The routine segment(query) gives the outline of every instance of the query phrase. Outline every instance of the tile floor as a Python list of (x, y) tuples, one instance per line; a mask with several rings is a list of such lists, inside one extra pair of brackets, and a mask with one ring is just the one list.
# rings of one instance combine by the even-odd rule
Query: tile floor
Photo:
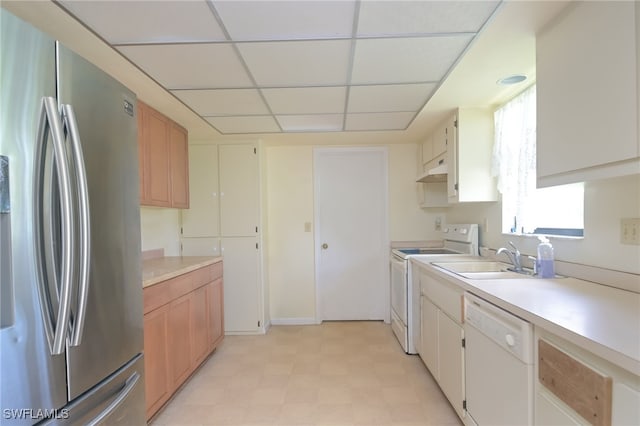
[(227, 336), (222, 344), (152, 423), (153, 426), (208, 425), (310, 425), (366, 425), (370, 426), (395, 425), (461, 425), (458, 418), (418, 356), (403, 353), (389, 326), (380, 322), (326, 322), (321, 325), (299, 326), (273, 326), (265, 336)]

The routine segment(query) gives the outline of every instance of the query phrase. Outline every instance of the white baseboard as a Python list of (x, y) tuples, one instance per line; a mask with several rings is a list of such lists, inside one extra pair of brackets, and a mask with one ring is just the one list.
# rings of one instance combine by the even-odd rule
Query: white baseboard
[(314, 325), (318, 324), (315, 318), (271, 318), (271, 325)]

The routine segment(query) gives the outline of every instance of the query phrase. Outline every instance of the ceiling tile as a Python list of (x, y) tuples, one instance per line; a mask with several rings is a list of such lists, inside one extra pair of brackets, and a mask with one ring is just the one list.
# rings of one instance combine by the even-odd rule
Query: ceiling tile
[(328, 87), (294, 88), (262, 89), (262, 93), (274, 114), (290, 114), (343, 113), (345, 107), (346, 87)]
[(440, 37), (430, 37), (357, 40), (351, 82), (355, 84), (372, 84), (430, 82), (438, 81), (443, 78), (472, 39), (472, 36), (442, 36)]
[(236, 41), (267, 40), (283, 40), (321, 38), (351, 37), (352, 32), (355, 1), (215, 1), (214, 5), (232, 39)]
[(350, 50), (350, 40), (331, 40), (326, 41), (265, 42), (259, 43), (240, 43), (238, 47), (249, 69), (258, 85), (270, 87), (345, 85), (347, 78)]
[(427, 83), (423, 84), (409, 84), (370, 86), (354, 86), (350, 88), (349, 97), (348, 112), (366, 112), (417, 111), (422, 108), (437, 86), (435, 83)]
[(271, 116), (234, 116), (232, 117), (205, 117), (205, 119), (215, 127), (219, 131), (223, 134), (263, 133), (268, 133), (281, 132), (275, 119)]
[(416, 114), (413, 112), (390, 112), (388, 113), (367, 113), (361, 114), (357, 113), (347, 114), (345, 130), (349, 131), (388, 130), (405, 130)]
[(184, 45), (153, 45), (121, 46), (117, 49), (139, 66), (153, 78), (168, 89), (213, 88), (235, 88), (250, 87), (252, 83), (231, 45), (227, 44), (186, 44)]
[(112, 44), (129, 43), (164, 42), (185, 41), (218, 41), (225, 40), (225, 36), (205, 0), (183, 2), (173, 1), (63, 1), (62, 5), (105, 39)]
[(284, 132), (300, 132), (323, 131), (341, 131), (343, 127), (343, 114), (314, 114), (310, 115), (278, 115), (277, 119)]
[(257, 89), (219, 89), (215, 90), (177, 90), (171, 92), (202, 116), (219, 116), (242, 115), (268, 115), (270, 113)]
[(477, 32), (496, 9), (501, 1), (449, 1), (362, 1), (360, 9), (357, 36), (370, 36), (399, 35), (460, 32)]

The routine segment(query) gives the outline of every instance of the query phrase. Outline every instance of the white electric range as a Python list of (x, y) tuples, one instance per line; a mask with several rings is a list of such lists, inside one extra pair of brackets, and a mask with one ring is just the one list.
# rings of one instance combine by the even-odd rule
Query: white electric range
[(413, 280), (411, 275), (410, 258), (415, 257), (427, 257), (436, 261), (442, 261), (451, 257), (464, 256), (478, 256), (478, 224), (453, 224), (443, 227), (443, 247), (413, 247), (392, 249), (391, 264), (391, 325), (394, 333), (407, 354), (417, 354), (417, 344), (420, 338), (420, 290), (419, 285), (412, 285)]

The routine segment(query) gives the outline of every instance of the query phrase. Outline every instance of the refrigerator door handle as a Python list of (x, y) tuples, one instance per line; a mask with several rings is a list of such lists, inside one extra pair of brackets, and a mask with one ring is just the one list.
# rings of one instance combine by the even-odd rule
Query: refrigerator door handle
[[(57, 100), (53, 97), (43, 97), (38, 129), (38, 137), (36, 143), (36, 170), (34, 199), (35, 211), (36, 259), (38, 278), (38, 286), (44, 323), (52, 355), (64, 354), (71, 308), (73, 272), (74, 234), (72, 211), (71, 181), (62, 123), (58, 109)], [(52, 134), (53, 158), (58, 183), (61, 227), (60, 283), (55, 266), (51, 269), (47, 259), (55, 259), (53, 243), (45, 241), (44, 222), (44, 198), (45, 192), (44, 183), (46, 168), (46, 143), (49, 129)], [(54, 301), (52, 300), (50, 280), (54, 282), (58, 298), (57, 316), (54, 316)]]
[(76, 186), (78, 196), (79, 240), (79, 271), (78, 304), (71, 337), (70, 346), (79, 346), (81, 342), (85, 321), (88, 296), (89, 290), (90, 256), (91, 245), (89, 200), (87, 178), (80, 136), (74, 111), (71, 105), (65, 104), (61, 106), (64, 123), (70, 136), (73, 161), (75, 166)]
[(135, 372), (126, 380), (125, 385), (120, 391), (116, 397), (105, 409), (93, 419), (87, 423), (87, 426), (94, 426), (98, 425), (117, 409), (120, 404), (122, 404), (132, 391), (136, 385), (140, 378), (140, 373)]

